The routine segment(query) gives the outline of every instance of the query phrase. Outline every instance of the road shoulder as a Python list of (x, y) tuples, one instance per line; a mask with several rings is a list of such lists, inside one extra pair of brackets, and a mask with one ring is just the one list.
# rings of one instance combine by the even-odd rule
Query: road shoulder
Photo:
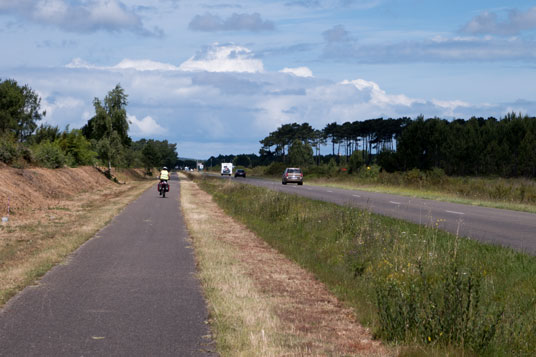
[(369, 330), (362, 327), (356, 320), (352, 310), (345, 307), (312, 275), (276, 251), (241, 224), (236, 222), (222, 211), (207, 193), (199, 189), (195, 183), (184, 179), (181, 182), (181, 204), (197, 255), (200, 277), (208, 302), (212, 325), (219, 351), (223, 355), (230, 355), (231, 351), (248, 354), (261, 355), (392, 355), (396, 353), (373, 339)]

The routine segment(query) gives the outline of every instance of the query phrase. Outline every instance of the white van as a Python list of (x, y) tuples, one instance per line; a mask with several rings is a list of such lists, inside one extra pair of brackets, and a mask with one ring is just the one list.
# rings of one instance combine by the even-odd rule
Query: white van
[(233, 166), (233, 164), (231, 163), (221, 163), (221, 175), (227, 175), (232, 176)]

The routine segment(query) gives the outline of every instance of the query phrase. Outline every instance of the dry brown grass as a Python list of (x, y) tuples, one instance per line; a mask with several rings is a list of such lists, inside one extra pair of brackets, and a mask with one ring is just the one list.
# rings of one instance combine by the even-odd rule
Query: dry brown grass
[(245, 355), (340, 356), (359, 355), (374, 356), (393, 355), (397, 353), (372, 340), (371, 333), (357, 322), (352, 310), (344, 307), (328, 290), (309, 273), (272, 248), (245, 227), (226, 215), (212, 200), (211, 196), (202, 191), (193, 182), (182, 179), (181, 184), (181, 202), (198, 258), (201, 278), (208, 301), (219, 351), (224, 355)]
[(50, 170), (40, 168), (24, 170), (19, 170), (3, 167), (0, 171), (0, 179), (2, 183), (0, 190), (0, 204), (2, 204), (2, 216), (6, 215), (8, 197), (12, 211), (8, 223), (0, 226), (0, 306), (4, 304), (8, 299), (26, 286), (31, 284), (53, 266), (61, 262), (73, 251), (90, 238), (123, 208), (127, 204), (140, 195), (153, 181), (131, 181), (127, 184), (119, 185), (111, 182), (91, 167), (72, 169)]

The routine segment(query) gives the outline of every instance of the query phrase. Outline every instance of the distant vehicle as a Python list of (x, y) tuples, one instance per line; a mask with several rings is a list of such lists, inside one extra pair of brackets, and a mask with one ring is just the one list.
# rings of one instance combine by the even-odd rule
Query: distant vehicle
[(285, 185), (290, 182), (291, 183), (296, 183), (299, 185), (303, 185), (303, 174), (301, 169), (299, 168), (286, 168), (283, 174), (282, 180), (282, 184)]
[(222, 163), (221, 166), (221, 175), (227, 175), (232, 176), (233, 164), (231, 163)]
[(246, 178), (246, 174), (245, 170), (241, 169), (237, 169), (234, 175), (234, 177), (240, 177), (238, 176), (245, 178)]

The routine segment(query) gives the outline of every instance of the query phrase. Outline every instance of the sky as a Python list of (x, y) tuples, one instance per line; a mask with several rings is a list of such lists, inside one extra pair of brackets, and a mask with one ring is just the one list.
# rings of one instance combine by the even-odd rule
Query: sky
[(261, 140), (284, 123), (308, 123), (321, 130), (327, 123), (419, 115), (449, 119), (493, 116), (499, 118), (512, 111), (536, 116), (536, 1), (459, 0), (161, 0), (0, 0), (0, 80), (14, 79), (21, 85), (28, 84), (41, 98), (46, 115), (42, 122), (61, 127), (80, 128), (94, 115), (93, 98), (102, 98), (119, 83), (128, 95), (129, 134), (133, 139), (150, 138), (177, 143), (178, 156), (201, 159), (220, 154), (258, 153)]

